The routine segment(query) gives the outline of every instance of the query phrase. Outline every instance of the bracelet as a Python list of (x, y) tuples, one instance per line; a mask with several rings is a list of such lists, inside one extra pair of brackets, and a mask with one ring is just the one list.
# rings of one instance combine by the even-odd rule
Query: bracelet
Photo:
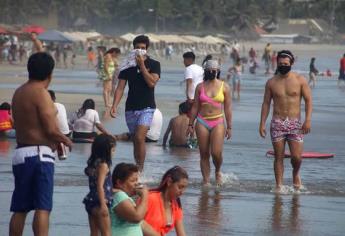
[(227, 130), (231, 130), (232, 128), (231, 127), (227, 127)]
[(189, 124), (187, 125), (193, 127), (193, 124)]

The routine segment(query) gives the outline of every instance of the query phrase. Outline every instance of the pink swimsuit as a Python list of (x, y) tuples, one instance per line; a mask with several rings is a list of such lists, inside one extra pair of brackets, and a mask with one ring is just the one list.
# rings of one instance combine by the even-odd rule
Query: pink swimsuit
[[(223, 114), (215, 115), (217, 116), (207, 117), (203, 117), (199, 112), (196, 120), (210, 131), (219, 124), (223, 124), (224, 123)], [(206, 95), (204, 87), (204, 84), (202, 84), (200, 91), (199, 100), (201, 104), (205, 103), (210, 104), (215, 107), (217, 108), (221, 108), (222, 104), (221, 102), (215, 101), (215, 98), (218, 98), (221, 93), (223, 93), (223, 83), (225, 82), (222, 82), (221, 88), (215, 97), (211, 98)]]

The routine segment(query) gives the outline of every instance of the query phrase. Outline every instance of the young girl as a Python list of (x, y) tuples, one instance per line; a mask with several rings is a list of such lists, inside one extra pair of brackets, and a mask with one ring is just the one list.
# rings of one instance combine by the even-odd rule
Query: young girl
[[(118, 235), (125, 236), (142, 236), (143, 234), (140, 224), (144, 217), (147, 209), (147, 204), (148, 192), (147, 188), (139, 185), (138, 182), (139, 173), (137, 165), (132, 164), (124, 163), (120, 163), (115, 167), (112, 175), (113, 185), (114, 187), (113, 192), (113, 202), (110, 211), (111, 221), (112, 235), (114, 236)], [(141, 198), (141, 202), (136, 205), (134, 201), (131, 197), (138, 194)]]
[(157, 236), (155, 235), (161, 236), (166, 234), (170, 231), (175, 228), (176, 234), (178, 236), (185, 236), (186, 234), (184, 229), (183, 220), (183, 212), (181, 204), (179, 197), (183, 194), (188, 184), (188, 174), (183, 168), (176, 166), (167, 171), (163, 176), (159, 187), (155, 189), (150, 191), (148, 199), (148, 205), (146, 214), (144, 220), (142, 224), (144, 235)]
[(110, 170), (112, 161), (111, 162), (112, 153), (116, 144), (115, 140), (111, 135), (101, 134), (95, 137), (95, 139), (92, 145), (91, 155), (87, 162), (87, 166), (85, 169), (85, 173), (89, 179), (89, 192), (84, 199), (85, 208), (88, 214), (91, 236), (98, 236), (100, 231), (102, 236), (111, 236), (109, 210), (112, 200), (112, 183)]

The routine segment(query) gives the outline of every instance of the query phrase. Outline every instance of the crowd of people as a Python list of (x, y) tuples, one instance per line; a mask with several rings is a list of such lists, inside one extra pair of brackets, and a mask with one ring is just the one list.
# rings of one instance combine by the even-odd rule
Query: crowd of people
[[(102, 125), (93, 99), (86, 99), (80, 109), (68, 121), (65, 107), (57, 102), (55, 92), (47, 89), (51, 81), (55, 62), (52, 56), (44, 51), (38, 39), (32, 36), (36, 52), (29, 57), (27, 65), (29, 80), (15, 91), (12, 101), (12, 107), (4, 102), (0, 107), (0, 130), (8, 133), (15, 128), (17, 147), (14, 152), (13, 161), (13, 172), (15, 179), (15, 188), (12, 196), (11, 207), (10, 235), (22, 235), (28, 211), (34, 210), (33, 232), (37, 235), (49, 235), (49, 214), (52, 209), (53, 183), (55, 152), (62, 144), (71, 149), (72, 145), (71, 136), (74, 141), (87, 140), (92, 141), (91, 153), (85, 171), (89, 184), (89, 192), (83, 200), (88, 217), (91, 235), (165, 235), (174, 228), (178, 236), (186, 235), (183, 224), (183, 212), (180, 199), (188, 184), (188, 174), (181, 166), (175, 166), (166, 171), (158, 187), (150, 190), (139, 181), (146, 160), (146, 142), (156, 142), (159, 138), (162, 122), (162, 114), (156, 106), (155, 97), (155, 88), (160, 79), (161, 69), (160, 62), (151, 58), (148, 54), (150, 43), (148, 36), (140, 35), (133, 40), (133, 49), (120, 66), (117, 60), (120, 51), (116, 48), (112, 48), (107, 51), (104, 47), (98, 47), (98, 73), (104, 85), (104, 103), (112, 117), (117, 117), (118, 107), (128, 83), (129, 88), (125, 108), (125, 117), (129, 132), (114, 136)], [(230, 77), (234, 73), (232, 86), (220, 77), (220, 60), (214, 59), (211, 54), (204, 61), (202, 67), (195, 63), (195, 54), (191, 51), (183, 54), (185, 69), (184, 79), (186, 82), (185, 97), (179, 106), (179, 115), (171, 119), (162, 141), (165, 147), (170, 134), (169, 147), (190, 147), (190, 140), (197, 139), (200, 155), (200, 164), (203, 186), (210, 186), (210, 157), (215, 169), (214, 177), (217, 187), (222, 185), (221, 166), (222, 168), (224, 138), (230, 139), (232, 135), (232, 93), (236, 92), (239, 98), (242, 67), (240, 56), (234, 59), (234, 64), (229, 70)], [(274, 66), (276, 71), (272, 78), (267, 81), (261, 110), (259, 133), (261, 137), (266, 138), (266, 122), (273, 101), (273, 112), (270, 128), (271, 139), (274, 150), (274, 169), (277, 192), (283, 187), (284, 155), (287, 142), (291, 153), (293, 185), (297, 191), (301, 186), (300, 169), (302, 161), (303, 137), (311, 131), (312, 98), (310, 87), (304, 77), (291, 71), (296, 58), (288, 49), (277, 52)], [(112, 161), (117, 141), (133, 141), (133, 151), (134, 163), (118, 163), (112, 171)], [(274, 67), (269, 62), (271, 47), (267, 44), (265, 51), (266, 74)], [(345, 68), (345, 54), (341, 61), (339, 80), (344, 80)], [(310, 66), (310, 77), (318, 73), (312, 58)], [(301, 120), (301, 99), (305, 101), (305, 119)], [(250, 55), (252, 60), (257, 55), (252, 49)], [(111, 87), (114, 87), (112, 105), (111, 101)], [(236, 57), (236, 46), (233, 52)]]
[[(30, 55), (31, 55), (37, 51), (35, 43), (37, 39), (37, 33), (35, 32), (23, 34), (22, 39), (19, 39), (17, 35), (13, 34), (9, 35), (4, 34), (0, 34), (0, 64), (6, 62), (10, 64), (21, 64), (26, 62)], [(64, 68), (71, 68), (73, 69), (76, 63), (76, 49), (74, 45), (70, 43), (60, 42), (52, 42), (42, 43), (41, 46), (45, 51), (50, 53), (54, 58), (57, 67)], [(25, 39), (30, 37), (30, 40)]]

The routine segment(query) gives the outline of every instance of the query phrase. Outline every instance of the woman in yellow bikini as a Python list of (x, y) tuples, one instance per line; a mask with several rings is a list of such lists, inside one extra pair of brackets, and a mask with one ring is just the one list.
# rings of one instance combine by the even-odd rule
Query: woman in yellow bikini
[[(204, 77), (204, 82), (198, 85), (195, 92), (195, 102), (192, 107), (190, 119), (188, 127), (187, 135), (192, 135), (194, 132), (194, 120), (197, 120), (195, 127), (201, 159), (200, 160), (200, 165), (203, 178), (203, 185), (210, 185), (210, 155), (212, 155), (212, 159), (215, 167), (215, 174), (216, 184), (219, 185), (222, 183), (220, 170), (222, 162), (222, 158), (223, 142), (224, 136), (229, 140), (231, 136), (231, 124), (232, 120), (231, 103), (231, 91), (229, 85), (223, 81), (219, 79), (220, 67), (217, 60), (210, 60), (206, 62)], [(225, 116), (225, 125), (224, 122), (224, 114)]]
[(103, 74), (102, 72), (100, 77), (103, 81), (103, 96), (106, 109), (110, 109), (111, 105), (111, 100), (112, 82), (114, 73), (116, 69), (115, 61), (117, 56), (117, 49), (115, 48), (111, 48), (105, 53), (104, 57), (104, 61)]

